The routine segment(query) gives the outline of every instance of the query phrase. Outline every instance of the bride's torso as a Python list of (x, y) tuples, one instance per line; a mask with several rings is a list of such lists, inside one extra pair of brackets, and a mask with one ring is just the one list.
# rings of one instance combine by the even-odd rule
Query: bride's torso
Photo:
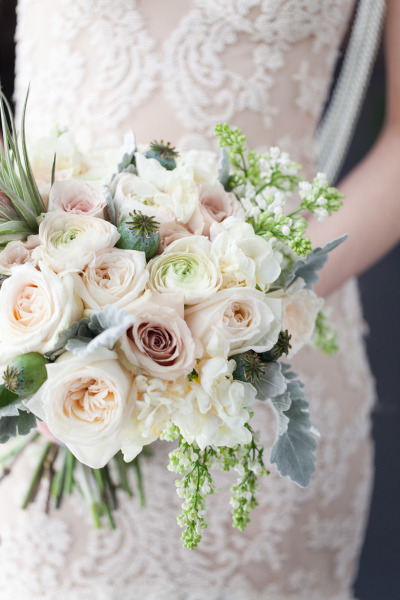
[[(0, 499), (0, 585), (6, 599), (133, 600), (350, 600), (349, 589), (362, 536), (370, 479), (368, 429), (368, 414), (372, 398), (369, 374), (361, 339), (362, 323), (355, 289), (351, 286), (337, 294), (333, 301), (337, 308), (341, 351), (330, 359), (310, 350), (294, 362), (305, 380), (314, 422), (321, 432), (317, 471), (308, 490), (302, 490), (272, 472), (259, 496), (260, 504), (244, 534), (231, 528), (228, 501), (232, 477), (221, 478), (221, 493), (210, 498), (210, 526), (198, 551), (182, 550), (175, 518), (180, 506), (174, 490), (174, 476), (166, 470), (167, 449), (162, 442), (143, 466), (148, 508), (140, 509), (137, 500), (122, 499), (117, 532), (94, 531), (78, 496), (67, 502), (60, 512), (46, 516), (39, 502), (26, 513), (13, 508), (26, 485), (29, 469), (26, 463), (3, 483)], [(245, 130), (251, 148), (278, 144), (311, 170), (313, 162), (313, 136), (327, 95), (340, 43), (355, 3), (351, 0), (20, 0), (18, 7), (16, 100), (19, 114), (29, 81), (28, 130), (34, 138), (47, 134), (54, 125), (70, 127), (83, 148), (94, 144), (119, 143), (125, 130), (134, 129), (140, 143), (162, 138), (182, 147), (212, 147), (214, 123), (226, 121)], [(261, 404), (256, 423), (268, 445), (273, 441), (274, 422), (266, 404)]]

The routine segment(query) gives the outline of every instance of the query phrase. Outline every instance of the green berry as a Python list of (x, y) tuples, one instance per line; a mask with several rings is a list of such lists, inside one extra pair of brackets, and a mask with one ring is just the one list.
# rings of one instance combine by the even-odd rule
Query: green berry
[(46, 366), (49, 362), (41, 353), (32, 352), (18, 356), (10, 362), (5, 371), (3, 377), (5, 387), (12, 392), (23, 398), (29, 397), (35, 393), (47, 379), (47, 373)]
[(120, 237), (116, 245), (119, 248), (140, 251), (144, 252), (146, 256), (146, 260), (150, 260), (156, 253), (158, 249), (160, 239), (158, 231), (158, 223), (150, 216), (135, 211), (119, 224), (118, 229)]

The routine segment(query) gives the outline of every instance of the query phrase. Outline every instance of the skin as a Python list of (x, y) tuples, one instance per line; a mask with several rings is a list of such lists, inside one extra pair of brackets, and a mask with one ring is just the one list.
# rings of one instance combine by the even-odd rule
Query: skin
[(337, 186), (346, 196), (344, 203), (339, 212), (328, 218), (322, 225), (313, 220), (310, 224), (308, 232), (314, 246), (320, 246), (344, 233), (350, 234), (348, 240), (333, 252), (321, 274), (321, 278), (315, 289), (319, 295), (327, 296), (349, 278), (360, 274), (371, 266), (392, 249), (400, 241), (400, 37), (397, 33), (400, 29), (400, 1), (392, 0), (387, 3), (387, 13), (385, 33), (385, 42), (387, 77), (387, 108), (386, 121), (380, 136), (373, 148), (357, 167)]

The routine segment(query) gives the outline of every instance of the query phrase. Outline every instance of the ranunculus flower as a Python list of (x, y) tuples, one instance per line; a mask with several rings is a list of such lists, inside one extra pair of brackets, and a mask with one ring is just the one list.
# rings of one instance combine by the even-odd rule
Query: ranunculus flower
[(136, 398), (133, 411), (122, 432), (122, 444), (121, 449), (127, 462), (133, 460), (140, 452), (144, 445), (150, 444), (160, 436), (166, 424), (178, 407), (185, 392), (185, 387), (179, 382), (174, 382), (138, 375), (135, 380)]
[[(134, 323), (119, 340), (119, 350), (122, 354), (121, 358), (127, 367), (137, 372), (145, 372), (154, 377), (171, 380), (175, 380), (182, 375), (186, 375), (191, 372), (195, 365), (196, 348), (190, 331), (185, 321), (174, 308), (157, 303), (145, 302), (140, 302), (136, 306), (132, 306), (130, 311), (135, 317)], [(180, 311), (183, 313), (183, 303)]]
[(194, 337), (200, 341), (203, 347), (204, 355), (212, 357), (217, 356), (226, 357), (252, 349), (257, 352), (263, 352), (272, 348), (278, 338), (281, 327), (281, 302), (276, 299), (268, 299), (263, 292), (248, 288), (231, 288), (219, 291), (206, 301), (189, 308), (185, 311), (185, 319)]
[(233, 216), (244, 221), (246, 218), (245, 213), (240, 203), (233, 193), (227, 193), (221, 185), (202, 185), (199, 191), (200, 210), (204, 220), (203, 235), (209, 236), (211, 225), (215, 222), (219, 223), (223, 221), (228, 217)]
[(10, 275), (12, 267), (32, 262), (32, 250), (40, 244), (39, 239), (37, 235), (30, 235), (26, 242), (18, 241), (10, 241), (7, 245), (0, 253), (0, 274)]
[(0, 329), (1, 333), (0, 352), (0, 364), (9, 360), (21, 354), (34, 351), (43, 354), (50, 351), (55, 347), (61, 332), (69, 327), (73, 321), (79, 320), (82, 316), (83, 308), (82, 302), (75, 293), (71, 275), (59, 276), (44, 267), (41, 272), (28, 263), (23, 265), (14, 267), (9, 278), (3, 282), (0, 291)]
[(251, 442), (251, 433), (245, 426), (250, 417), (250, 413), (256, 397), (256, 391), (251, 384), (239, 381), (233, 380), (232, 375), (236, 365), (234, 360), (228, 361), (219, 357), (202, 361), (197, 368), (199, 375), (198, 381), (194, 380), (189, 383), (189, 388), (177, 412), (171, 416), (171, 420), (178, 426), (183, 437), (190, 443), (196, 442), (202, 450), (208, 445), (225, 446), (232, 447), (238, 444), (246, 444)]
[(107, 221), (95, 217), (61, 213), (47, 213), (40, 224), (39, 229), (39, 237), (41, 245), (33, 251), (32, 255), (34, 259), (46, 265), (56, 273), (75, 272), (81, 271), (93, 261), (97, 252), (105, 248), (114, 246), (118, 240), (120, 236), (116, 227)]
[(281, 270), (280, 264), (281, 256), (278, 252), (274, 251), (270, 242), (255, 234), (253, 227), (248, 223), (234, 217), (229, 217), (220, 223), (215, 222), (211, 227), (210, 236), (212, 243), (212, 252), (218, 260), (223, 274), (223, 287), (259, 287), (264, 290), (279, 277)]
[(287, 330), (291, 336), (290, 343), (292, 347), (288, 354), (288, 358), (292, 357), (306, 344), (310, 342), (314, 331), (316, 319), (319, 312), (323, 308), (324, 300), (316, 295), (312, 290), (304, 287), (305, 284), (303, 278), (298, 278), (288, 287), (286, 291), (280, 290), (267, 295), (267, 297), (280, 298), (282, 302), (283, 316), (282, 329)]
[(140, 295), (145, 288), (149, 276), (146, 267), (146, 261), (144, 252), (114, 248), (106, 248), (97, 252), (94, 259), (81, 275), (74, 273), (73, 275), (77, 293), (84, 300), (85, 308), (92, 309), (101, 308), (109, 304), (113, 304), (118, 308), (126, 307)]
[(177, 240), (168, 246), (163, 254), (151, 260), (148, 264), (150, 274), (149, 283), (150, 288), (161, 293), (166, 292), (183, 293), (185, 304), (195, 304), (213, 295), (220, 288), (222, 279), (218, 261), (211, 255), (211, 245), (208, 239), (202, 236), (193, 236)]
[(55, 363), (47, 365), (48, 379), (38, 391), (26, 404), (30, 411), (46, 422), (50, 432), (67, 446), (77, 459), (92, 468), (102, 468), (121, 447), (121, 432), (133, 408), (135, 395), (134, 378), (120, 363), (115, 352), (102, 348), (86, 359), (82, 359), (69, 352), (62, 355)]
[(50, 191), (49, 200), (48, 211), (62, 212), (104, 218), (104, 208), (107, 204), (106, 199), (106, 189), (103, 185), (92, 183), (88, 183), (74, 179), (70, 179), (63, 181), (55, 181)]

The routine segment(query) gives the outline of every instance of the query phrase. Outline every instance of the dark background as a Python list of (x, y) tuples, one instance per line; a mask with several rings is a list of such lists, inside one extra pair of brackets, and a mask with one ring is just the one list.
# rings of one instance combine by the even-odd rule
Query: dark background
[[(361, 600), (400, 600), (400, 376), (399, 352), (400, 320), (398, 316), (400, 309), (400, 247), (398, 247), (359, 279), (365, 318), (369, 326), (369, 334), (367, 338), (367, 350), (376, 380), (379, 400), (372, 414), (372, 426), (376, 449), (375, 463), (376, 470), (370, 517), (361, 559), (359, 574), (355, 584), (355, 596)], [(378, 135), (384, 120), (385, 100), (385, 84), (384, 59), (382, 49), (378, 56), (356, 131), (341, 175), (345, 174), (366, 154)], [(15, 0), (0, 1), (0, 76), (5, 94), (11, 99), (14, 74), (14, 54)]]

